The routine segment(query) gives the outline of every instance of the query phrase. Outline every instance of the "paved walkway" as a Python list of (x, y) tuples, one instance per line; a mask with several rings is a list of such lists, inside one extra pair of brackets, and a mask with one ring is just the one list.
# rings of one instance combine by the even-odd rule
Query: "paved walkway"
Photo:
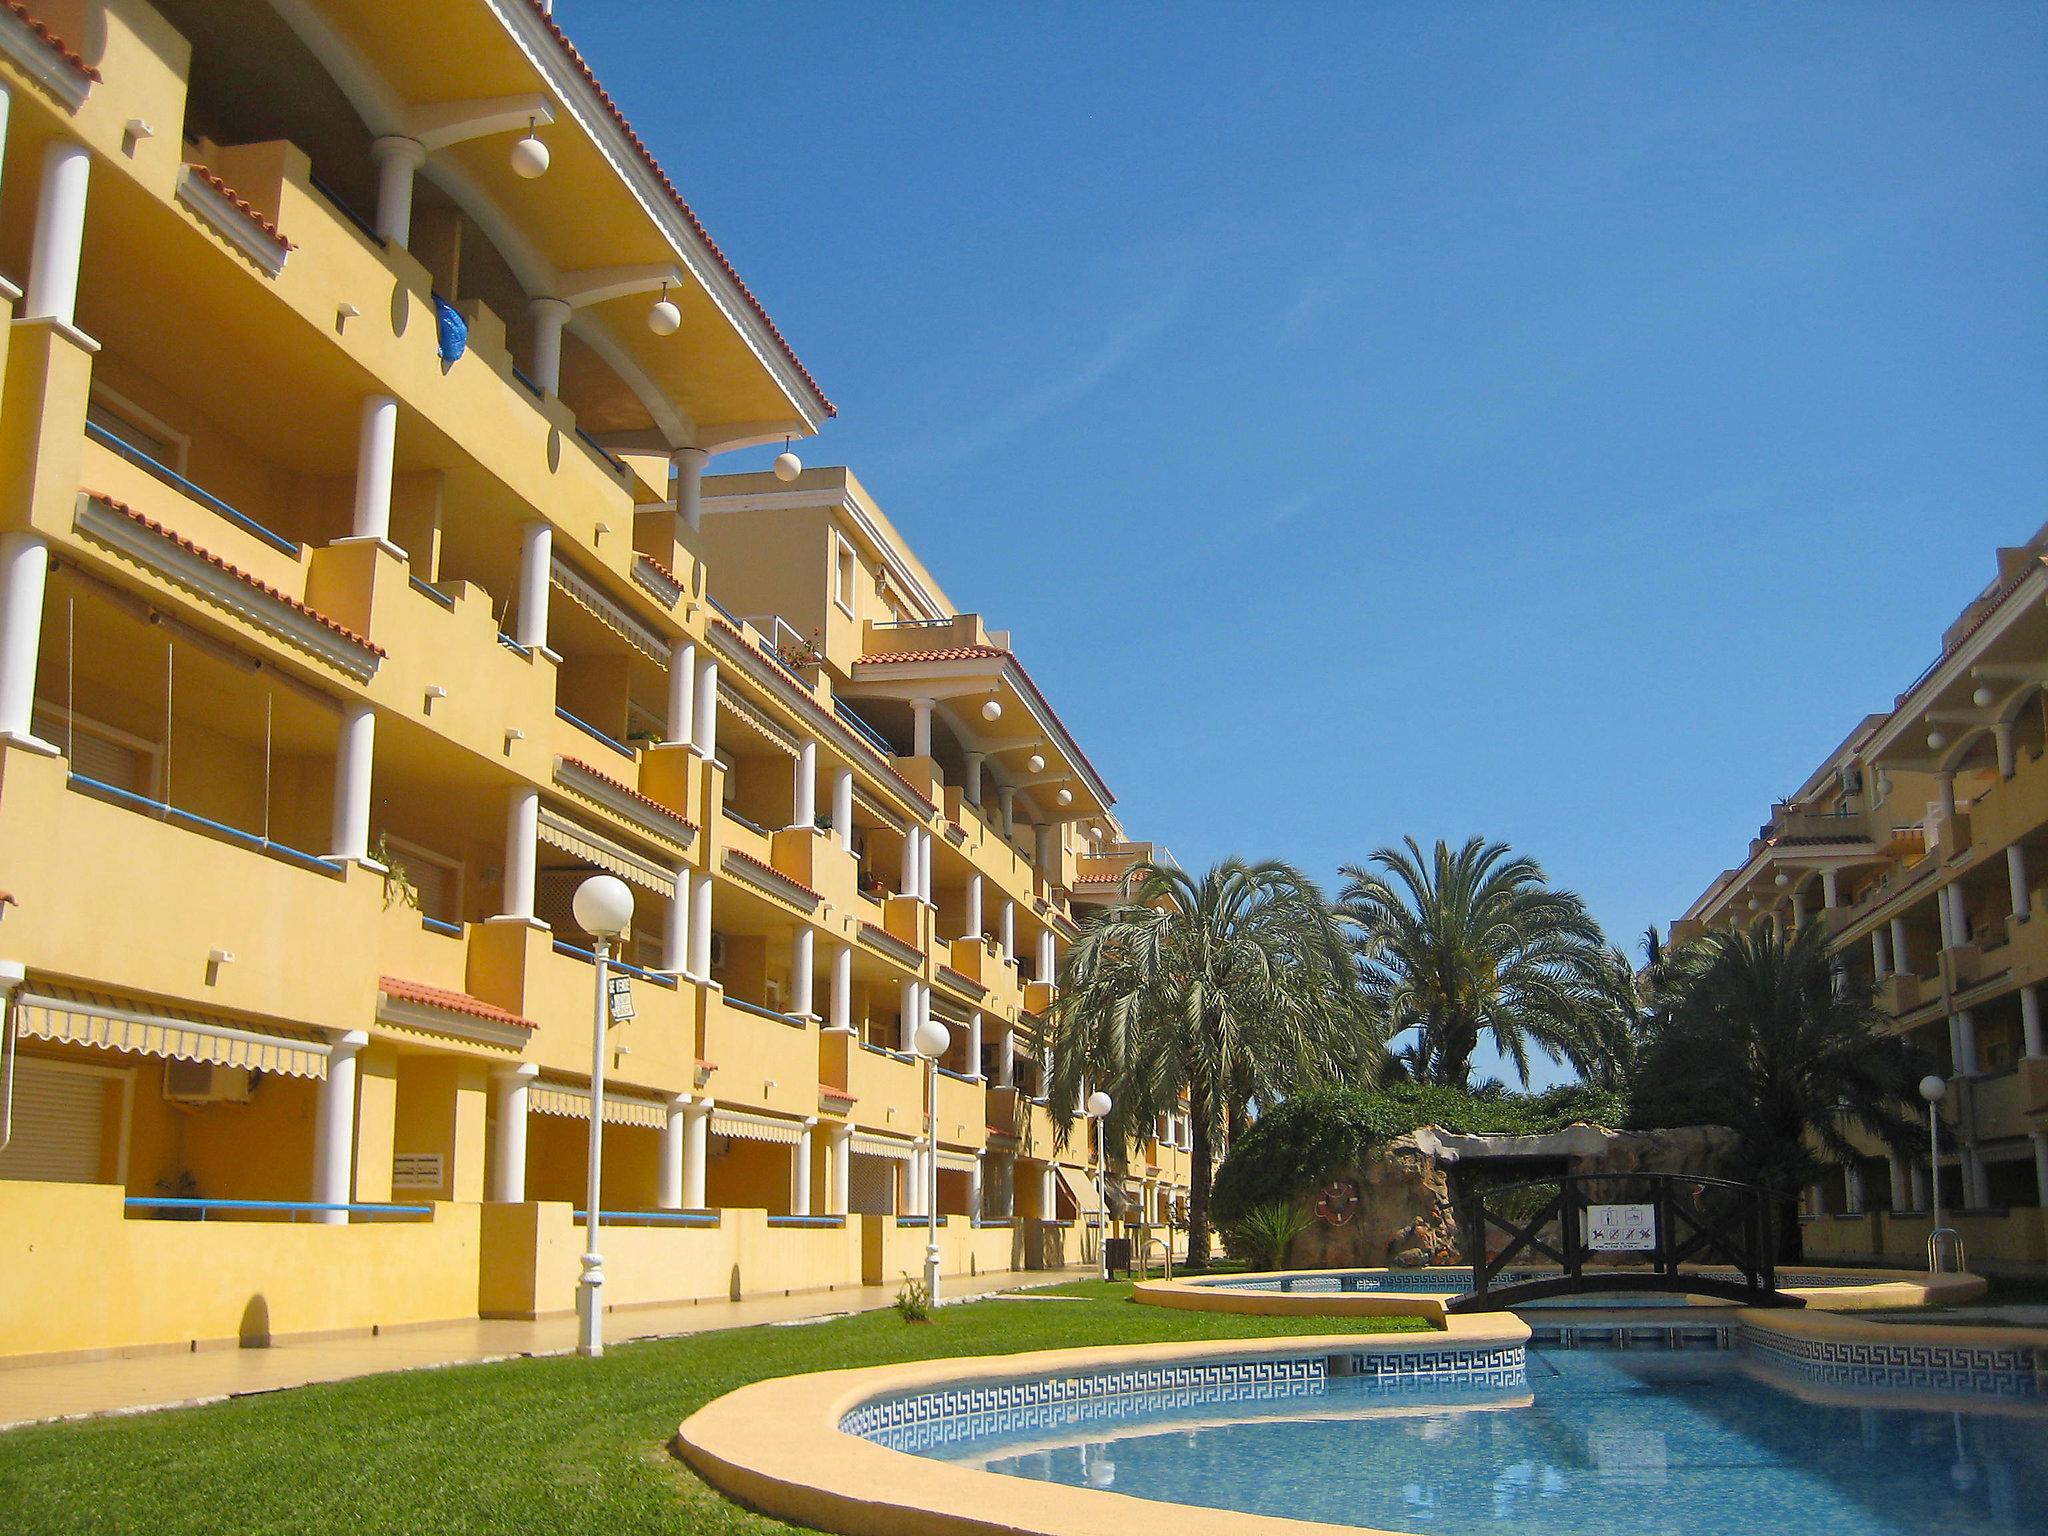
[[(0, 1365), (0, 1429), (36, 1422), (194, 1405), (303, 1385), (380, 1373), (573, 1351), (578, 1327), (573, 1315), (533, 1321), (471, 1320), (399, 1330), (380, 1335), (280, 1344), (261, 1349), (221, 1348), (10, 1368)], [(868, 1286), (799, 1294), (626, 1311), (607, 1315), (607, 1344), (762, 1324), (813, 1320), (888, 1307), (896, 1298), (894, 1286)], [(946, 1280), (943, 1290), (948, 1300), (1012, 1289), (1057, 1284), (1086, 1274), (1080, 1272), (1007, 1271)]]

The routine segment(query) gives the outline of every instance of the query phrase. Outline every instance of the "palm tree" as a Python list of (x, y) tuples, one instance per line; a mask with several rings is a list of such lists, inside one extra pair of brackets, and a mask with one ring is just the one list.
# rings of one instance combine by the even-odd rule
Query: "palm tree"
[(1389, 1036), (1416, 1031), (1402, 1058), (1416, 1080), (1465, 1087), (1481, 1037), (1488, 1037), (1527, 1084), (1529, 1046), (1569, 1059), (1588, 1046), (1590, 1017), (1611, 1006), (1611, 964), (1601, 932), (1574, 893), (1551, 889), (1536, 861), (1475, 837), (1454, 852), (1440, 840), (1429, 858), (1411, 837), (1402, 849), (1380, 848), (1367, 866), (1347, 866), (1337, 914), (1350, 926), (1364, 993), (1378, 1009)]
[(1088, 923), (1068, 955), (1049, 1022), (1055, 1034), (1050, 1096), (1067, 1113), (1058, 1130), (1063, 1143), (1084, 1086), (1107, 1088), (1115, 1102), (1105, 1136), (1114, 1147), (1188, 1095), (1192, 1128), (1188, 1263), (1208, 1262), (1212, 1149), (1245, 1119), (1249, 1104), (1364, 1068), (1377, 1077), (1381, 1049), (1358, 1005), (1342, 933), (1314, 882), (1282, 862), (1250, 864), (1232, 857), (1198, 878), (1166, 864), (1140, 863), (1127, 876), (1123, 900)]
[(1870, 987), (1855, 982), (1828, 957), (1823, 927), (1813, 923), (1788, 943), (1769, 934), (1711, 933), (1665, 956), (1657, 977), (1658, 996), (1636, 1078), (1636, 1112), (1644, 1124), (1722, 1124), (1738, 1132), (1738, 1177), (1776, 1191), (1781, 1201), (1780, 1237), (1788, 1256), (1797, 1257), (1796, 1198), (1826, 1163), (1846, 1163), (1859, 1155), (1848, 1132), (1859, 1125), (1903, 1154), (1918, 1144), (1915, 1086), (1926, 1064), (1905, 1037), (1892, 1033)]

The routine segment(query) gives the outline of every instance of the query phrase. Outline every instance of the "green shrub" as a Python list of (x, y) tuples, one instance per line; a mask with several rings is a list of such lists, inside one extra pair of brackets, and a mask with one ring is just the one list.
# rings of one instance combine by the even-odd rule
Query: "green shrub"
[(900, 1318), (907, 1323), (918, 1323), (930, 1321), (930, 1292), (923, 1282), (906, 1274), (904, 1286), (899, 1290), (893, 1304)]
[(1295, 1204), (1283, 1200), (1255, 1206), (1243, 1214), (1224, 1234), (1231, 1256), (1242, 1259), (1252, 1270), (1272, 1270), (1283, 1266), (1289, 1244), (1312, 1225), (1311, 1219)]
[(1398, 1083), (1376, 1090), (1320, 1089), (1291, 1098), (1268, 1110), (1232, 1146), (1217, 1174), (1212, 1197), (1213, 1217), (1227, 1230), (1256, 1208), (1278, 1202), (1297, 1204), (1337, 1172), (1356, 1163), (1369, 1150), (1426, 1124), (1464, 1133), (1537, 1134), (1582, 1121), (1613, 1127), (1628, 1123), (1628, 1105), (1621, 1096), (1574, 1083), (1536, 1094), (1490, 1093), (1483, 1097), (1435, 1084)]

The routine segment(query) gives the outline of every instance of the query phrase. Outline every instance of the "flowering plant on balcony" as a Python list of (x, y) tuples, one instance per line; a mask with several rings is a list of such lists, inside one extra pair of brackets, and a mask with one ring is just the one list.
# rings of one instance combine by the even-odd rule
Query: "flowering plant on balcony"
[(807, 640), (800, 637), (783, 638), (779, 637), (773, 643), (774, 652), (788, 667), (799, 668), (821, 666), (824, 659), (819, 647), (820, 631), (814, 628), (811, 637)]

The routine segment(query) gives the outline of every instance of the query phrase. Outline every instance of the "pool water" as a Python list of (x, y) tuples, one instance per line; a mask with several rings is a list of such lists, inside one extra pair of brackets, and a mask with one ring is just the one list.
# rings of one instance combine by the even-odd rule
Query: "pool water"
[(1519, 1536), (1682, 1536), (1769, 1531), (1775, 1536), (1997, 1536), (2048, 1532), (2048, 1407), (2039, 1400), (1958, 1400), (1953, 1412), (1901, 1407), (1878, 1392), (1845, 1406), (1805, 1400), (1773, 1382), (1737, 1351), (1531, 1350), (1524, 1384), (1421, 1385), (1351, 1377), (1239, 1402), (1233, 1392), (1130, 1399), (1084, 1423), (1003, 1426), (919, 1452), (994, 1472), (1209, 1507), (1442, 1536), (1513, 1531)]

